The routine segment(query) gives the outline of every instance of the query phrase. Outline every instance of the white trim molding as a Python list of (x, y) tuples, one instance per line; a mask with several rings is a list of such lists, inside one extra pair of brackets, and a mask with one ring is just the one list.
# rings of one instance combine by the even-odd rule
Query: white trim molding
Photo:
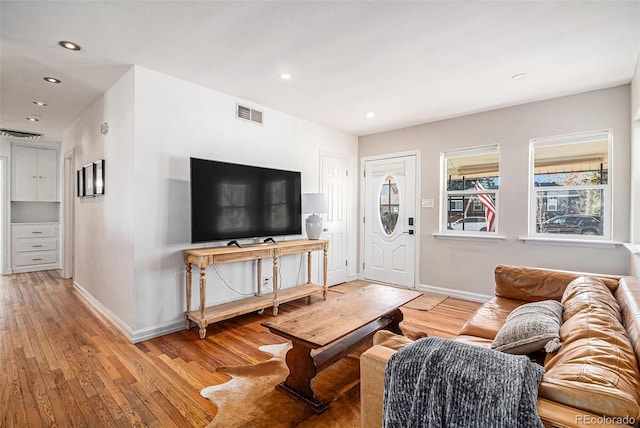
[(420, 291), (438, 294), (446, 295), (449, 297), (457, 298), (465, 300), (477, 302), (484, 303), (490, 300), (493, 296), (476, 293), (460, 290), (440, 287), (429, 285), (420, 284), (417, 288)]
[(551, 238), (530, 237), (520, 237), (518, 239), (528, 244), (547, 245), (581, 247), (591, 247), (612, 249), (623, 244), (622, 242), (601, 240), (570, 239)]
[(137, 330), (133, 330), (123, 321), (99, 301), (81, 285), (75, 281), (73, 283), (74, 287), (85, 301), (85, 302), (99, 313), (128, 339), (133, 344), (164, 335), (180, 331), (185, 329), (185, 320), (182, 316), (179, 319), (170, 321), (160, 325)]

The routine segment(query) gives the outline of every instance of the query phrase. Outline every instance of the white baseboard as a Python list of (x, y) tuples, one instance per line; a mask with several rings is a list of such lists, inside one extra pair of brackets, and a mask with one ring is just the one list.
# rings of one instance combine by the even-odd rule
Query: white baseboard
[(132, 339), (132, 343), (136, 343), (151, 339), (162, 336), (167, 334), (174, 333), (180, 331), (185, 330), (186, 324), (186, 319), (181, 317), (179, 320), (170, 321), (160, 326), (156, 326), (150, 327), (143, 329), (135, 330)]
[(476, 293), (460, 290), (453, 289), (434, 286), (421, 284), (415, 287), (421, 291), (429, 292), (437, 294), (441, 294), (460, 299), (483, 303), (491, 299), (493, 296)]
[(73, 282), (74, 287), (81, 295), (90, 306), (91, 306), (103, 316), (117, 329), (128, 339), (133, 342), (133, 332), (131, 328), (98, 300), (87, 290), (75, 280)]
[(181, 317), (179, 320), (172, 320), (162, 325), (150, 327), (144, 329), (134, 330), (124, 322), (83, 287), (78, 282), (74, 281), (73, 284), (75, 289), (77, 290), (87, 303), (103, 316), (131, 342), (136, 343), (185, 329), (186, 323), (185, 319)]
[[(419, 284), (415, 288), (421, 291), (433, 293), (437, 294), (441, 294), (460, 299), (483, 303), (489, 300), (495, 296), (487, 295), (454, 289), (446, 288), (423, 284)], [(366, 280), (361, 273), (357, 274), (355, 279), (362, 280)]]

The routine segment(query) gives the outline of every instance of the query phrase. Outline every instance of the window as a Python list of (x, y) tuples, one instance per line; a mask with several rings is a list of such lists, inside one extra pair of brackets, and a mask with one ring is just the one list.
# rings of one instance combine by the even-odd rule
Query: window
[(611, 131), (599, 131), (573, 135), (532, 140), (530, 144), (531, 162), (531, 190), (530, 235), (574, 239), (611, 239), (611, 186), (608, 160), (612, 142)]
[(443, 176), (442, 181), (443, 194), (441, 232), (458, 234), (473, 233), (495, 233), (497, 229), (497, 207), (499, 183), (499, 147), (495, 145), (450, 151), (446, 151), (441, 154)]

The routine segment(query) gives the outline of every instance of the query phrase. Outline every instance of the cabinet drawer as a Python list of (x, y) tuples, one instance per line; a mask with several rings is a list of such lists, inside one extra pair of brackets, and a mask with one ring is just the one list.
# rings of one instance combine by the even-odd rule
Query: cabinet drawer
[(44, 251), (57, 250), (57, 238), (27, 238), (23, 239), (15, 239), (15, 252), (40, 251)]
[(57, 251), (52, 252), (28, 252), (16, 254), (14, 260), (14, 266), (17, 267), (34, 265), (49, 264), (57, 263), (58, 255)]
[(57, 225), (51, 224), (31, 224), (17, 225), (13, 224), (13, 238), (28, 238), (51, 237), (57, 237)]

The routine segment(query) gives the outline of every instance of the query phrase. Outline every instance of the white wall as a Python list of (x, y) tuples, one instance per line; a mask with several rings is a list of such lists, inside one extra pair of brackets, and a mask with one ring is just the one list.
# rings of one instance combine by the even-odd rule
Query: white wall
[[(107, 94), (85, 113), (66, 134), (64, 152), (75, 146), (78, 166), (104, 157), (106, 164), (106, 193), (104, 197), (79, 200), (76, 206), (76, 280), (92, 303), (111, 318), (131, 340), (137, 341), (184, 328), (185, 294), (183, 249), (193, 247), (190, 242), (189, 156), (301, 171), (303, 192), (319, 191), (320, 152), (327, 151), (348, 156), (355, 171), (357, 164), (357, 138), (319, 125), (140, 67), (134, 66)], [(231, 287), (243, 293), (254, 292), (255, 275), (253, 263), (221, 265), (218, 269)], [(226, 288), (211, 267), (207, 272), (208, 288), (207, 301), (209, 305), (244, 297)], [(289, 256), (280, 261), (283, 288), (294, 285), (303, 256)], [(239, 101), (264, 112), (264, 127), (235, 119), (235, 107)], [(357, 229), (353, 223), (351, 230), (350, 266), (355, 266)], [(194, 306), (198, 303), (198, 270), (194, 268)], [(99, 124), (109, 122), (109, 133), (105, 138), (99, 134)], [(265, 260), (262, 276), (268, 277), (271, 267)], [(353, 174), (353, 195), (357, 185)], [(306, 278), (302, 268), (300, 278)]]
[[(527, 236), (528, 224), (528, 156), (529, 139), (603, 129), (613, 129), (614, 143), (612, 165), (614, 185), (613, 241), (625, 241), (629, 240), (630, 142), (629, 111), (630, 104), (630, 89), (627, 85), (618, 87), (482, 113), (359, 138), (359, 157), (417, 149), (421, 151), (421, 198), (433, 198), (436, 202), (436, 208), (422, 208), (420, 218), (422, 223), (420, 240), (421, 250), (420, 283), (472, 293), (493, 295), (493, 270), (496, 264), (513, 264), (592, 272), (626, 274), (628, 270), (628, 258), (625, 249), (621, 246), (611, 249), (525, 244), (517, 238)], [(499, 221), (499, 234), (507, 236), (505, 241), (444, 240), (435, 237), (431, 234), (438, 231), (439, 203), (440, 151), (491, 144), (499, 143), (501, 149)]]
[[(100, 159), (105, 159), (105, 195), (93, 198), (75, 198), (75, 226), (74, 283), (89, 300), (128, 336), (133, 333), (135, 304), (134, 299), (134, 212), (140, 209), (135, 200), (134, 171), (134, 69), (132, 68), (73, 124), (64, 134), (62, 153), (66, 153), (75, 147), (75, 169)], [(109, 131), (107, 135), (100, 134), (100, 124), (104, 122), (109, 122)]]

